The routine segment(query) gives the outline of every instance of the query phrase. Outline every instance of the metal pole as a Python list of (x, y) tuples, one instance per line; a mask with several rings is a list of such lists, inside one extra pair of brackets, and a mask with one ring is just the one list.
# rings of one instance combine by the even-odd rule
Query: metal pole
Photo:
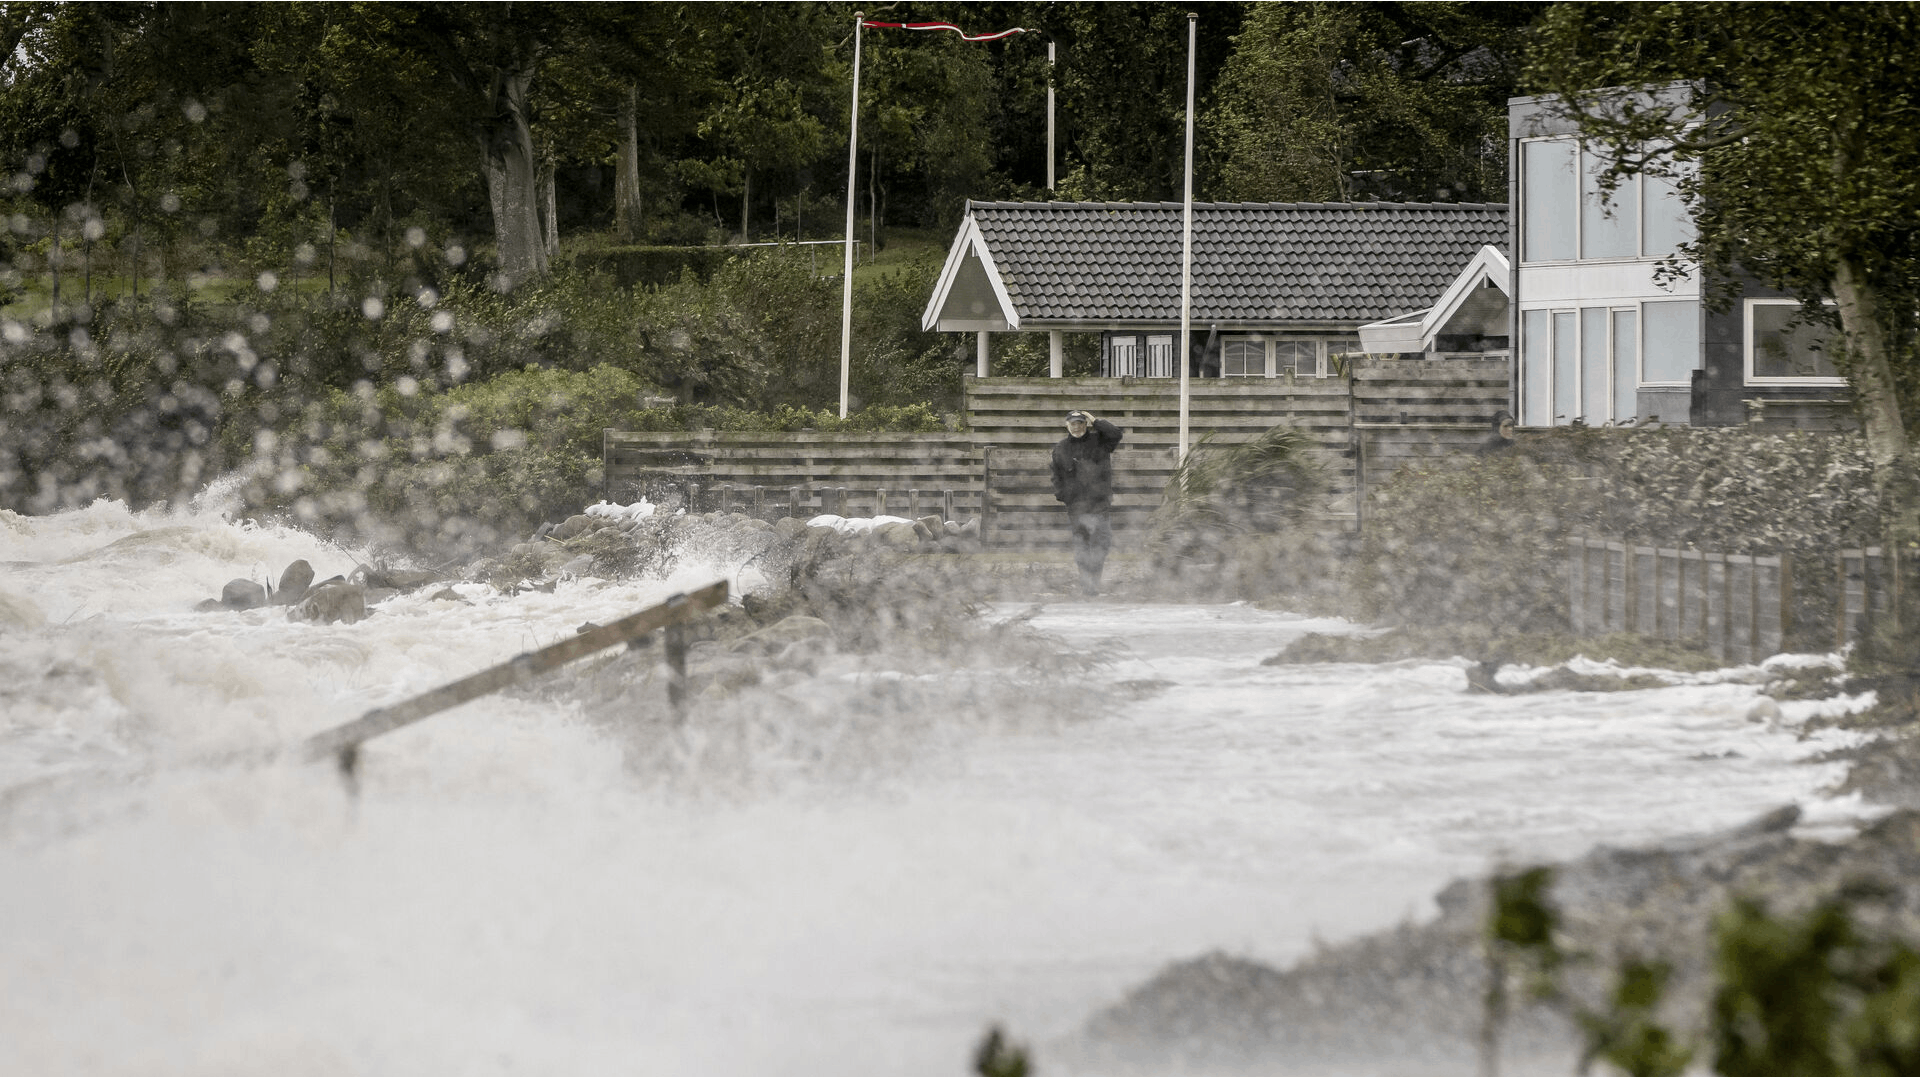
[(1197, 40), (1197, 13), (1189, 13), (1189, 56), (1186, 113), (1183, 245), (1180, 352), (1178, 357), (1180, 382), (1178, 440), (1178, 462), (1185, 463), (1189, 446), (1189, 377), (1190, 371), (1192, 263), (1193, 181), (1192, 163), (1195, 119), (1195, 44)]
[(843, 419), (848, 416), (852, 296), (854, 259), (857, 163), (857, 132), (863, 13), (856, 13), (853, 64), (852, 97), (850, 114), (849, 156), (843, 274), (843, 295), (839, 415)]
[(1049, 40), (1048, 47), (1047, 115), (1047, 157), (1046, 180), (1047, 190), (1052, 191), (1055, 187), (1055, 98), (1054, 75), (1056, 44)]

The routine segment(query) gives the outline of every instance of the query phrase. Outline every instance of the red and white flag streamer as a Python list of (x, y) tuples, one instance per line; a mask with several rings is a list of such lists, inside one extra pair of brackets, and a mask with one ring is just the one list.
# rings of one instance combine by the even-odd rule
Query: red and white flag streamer
[(883, 22), (867, 20), (862, 23), (867, 28), (885, 28), (921, 31), (932, 30), (945, 30), (955, 32), (964, 40), (974, 42), (983, 42), (1000, 40), (1015, 34), (1030, 32), (1027, 28), (1015, 28), (987, 34), (967, 34), (954, 24), (943, 22), (927, 22), (905, 23)]

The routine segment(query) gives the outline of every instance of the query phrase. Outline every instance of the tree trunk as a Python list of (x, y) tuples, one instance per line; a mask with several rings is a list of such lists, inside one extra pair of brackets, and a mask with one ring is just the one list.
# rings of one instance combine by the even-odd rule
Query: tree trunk
[(559, 244), (557, 217), (556, 166), (551, 160), (542, 162), (540, 173), (543, 198), (541, 209), (544, 245), (549, 264), (559, 257)]
[(621, 143), (616, 157), (615, 180), (615, 232), (622, 243), (637, 243), (643, 221), (643, 207), (638, 174), (639, 165), (637, 112), (638, 104), (638, 87), (630, 86), (621, 107), (619, 119)]
[(751, 170), (743, 167), (743, 185), (741, 215), (741, 243), (750, 242), (749, 223), (749, 213), (751, 197)]
[[(1849, 376), (1858, 400), (1869, 459), (1874, 469), (1875, 487), (1880, 499), (1885, 547), (1897, 573), (1903, 574), (1920, 561), (1920, 472), (1916, 471), (1894, 375), (1893, 344), (1885, 326), (1880, 296), (1853, 259), (1837, 258), (1832, 288), (1846, 341)], [(1883, 657), (1906, 665), (1911, 648), (1908, 641), (1920, 633), (1920, 590), (1905, 580), (1899, 588), (1901, 601), (1896, 604), (1891, 632), (1876, 642), (1887, 650)]]
[(495, 118), (485, 138), (483, 163), (492, 210), (498, 261), (509, 286), (547, 274), (548, 261), (540, 215), (539, 171), (527, 117), (527, 94), (533, 74), (530, 70), (495, 75), (492, 98), (496, 106)]

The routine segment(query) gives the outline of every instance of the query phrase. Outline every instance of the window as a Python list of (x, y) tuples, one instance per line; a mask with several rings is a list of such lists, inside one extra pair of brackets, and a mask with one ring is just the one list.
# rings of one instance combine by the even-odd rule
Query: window
[(1275, 342), (1275, 375), (1292, 373), (1300, 377), (1316, 377), (1320, 375), (1319, 355), (1320, 343), (1316, 341), (1291, 340)]
[[(1648, 335), (1644, 347), (1650, 354), (1654, 346), (1655, 308), (1686, 308), (1694, 314), (1686, 325), (1697, 327), (1697, 303), (1639, 303), (1584, 306), (1568, 310), (1534, 309), (1521, 312), (1521, 420), (1528, 425), (1562, 425), (1578, 420), (1595, 426), (1635, 419), (1640, 407), (1638, 391), (1647, 384), (1639, 361), (1643, 349), (1641, 330), (1644, 322)], [(1696, 330), (1686, 362), (1689, 371), (1698, 354)], [(1661, 311), (1665, 322), (1674, 322), (1673, 311)]]
[(1829, 354), (1831, 333), (1827, 326), (1807, 320), (1798, 302), (1790, 299), (1748, 299), (1745, 312), (1745, 338), (1747, 342), (1747, 378), (1749, 382), (1835, 383), (1843, 381)]
[(1574, 170), (1577, 153), (1576, 143), (1571, 140), (1525, 141), (1522, 146), (1523, 261), (1572, 261), (1576, 252), (1574, 218), (1571, 212), (1577, 197)]
[(1637, 176), (1622, 177), (1610, 193), (1602, 190), (1602, 182), (1611, 163), (1604, 156), (1588, 152), (1582, 154), (1584, 164), (1581, 194), (1581, 258), (1586, 259), (1617, 259), (1637, 257), (1639, 253), (1640, 209), (1640, 182)]
[(1692, 220), (1673, 179), (1642, 175), (1624, 176), (1604, 199), (1601, 182), (1612, 161), (1609, 157), (1570, 138), (1525, 140), (1521, 143), (1522, 263), (1664, 258), (1694, 237)]
[(1221, 373), (1223, 377), (1262, 377), (1266, 375), (1266, 359), (1267, 345), (1265, 339), (1248, 337), (1229, 337), (1222, 340)]
[(1697, 301), (1649, 301), (1642, 304), (1645, 337), (1642, 379), (1645, 385), (1690, 385), (1692, 372), (1700, 363), (1700, 307)]
[(1106, 339), (1106, 350), (1102, 365), (1102, 377), (1134, 377), (1167, 378), (1178, 376), (1173, 362), (1174, 338), (1169, 334), (1109, 333)]

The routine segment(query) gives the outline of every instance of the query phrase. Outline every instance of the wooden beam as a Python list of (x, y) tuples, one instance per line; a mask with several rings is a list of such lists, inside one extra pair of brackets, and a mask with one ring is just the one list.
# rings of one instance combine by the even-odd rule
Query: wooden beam
[(364, 742), (476, 698), (531, 679), (591, 653), (632, 640), (658, 628), (685, 623), (697, 613), (726, 603), (729, 585), (723, 580), (691, 593), (676, 596), (660, 604), (532, 652), (523, 653), (507, 661), (392, 706), (372, 709), (357, 719), (312, 736), (302, 746), (302, 757), (310, 762), (335, 757), (344, 769), (351, 770), (354, 754)]

